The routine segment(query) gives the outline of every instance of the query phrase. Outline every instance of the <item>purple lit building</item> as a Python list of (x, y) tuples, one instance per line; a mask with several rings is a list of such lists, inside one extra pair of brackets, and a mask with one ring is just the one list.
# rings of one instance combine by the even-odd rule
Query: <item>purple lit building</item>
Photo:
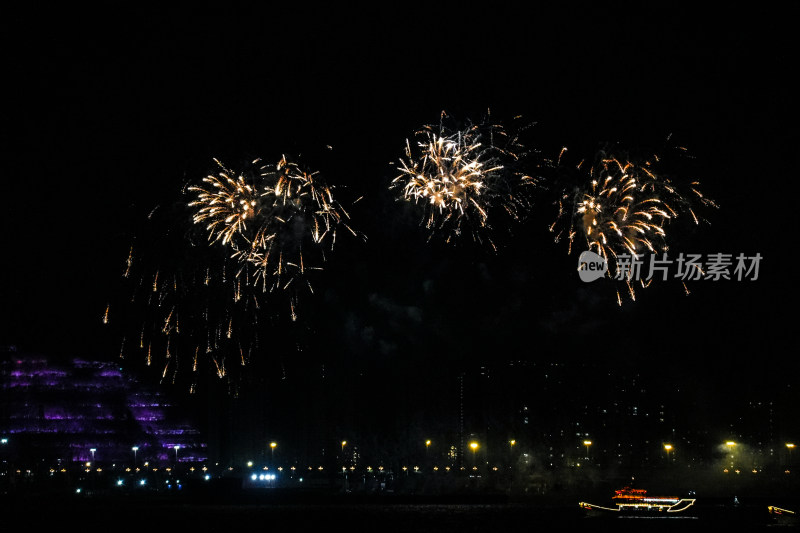
[(0, 436), (7, 440), (5, 452), (21, 463), (54, 462), (64, 463), (94, 461), (99, 465), (114, 463), (167, 465), (206, 461), (206, 445), (201, 435), (187, 420), (178, 407), (167, 401), (163, 395), (125, 375), (115, 363), (74, 359), (67, 363), (53, 362), (41, 357), (9, 353), (0, 361)]

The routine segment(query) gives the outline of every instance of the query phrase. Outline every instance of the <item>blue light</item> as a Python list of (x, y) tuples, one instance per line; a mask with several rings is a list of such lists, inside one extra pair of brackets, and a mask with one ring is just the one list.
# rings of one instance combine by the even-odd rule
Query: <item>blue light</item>
[(252, 474), (251, 476), (251, 480), (255, 481), (256, 479), (257, 481), (257, 476), (256, 474)]
[(123, 485), (123, 481), (122, 479), (118, 479), (116, 483), (118, 487)]
[(206, 481), (210, 480), (210, 475), (206, 474), (204, 477), (204, 478)]
[(139, 483), (142, 487), (143, 486), (146, 484), (146, 480), (145, 479), (141, 479)]

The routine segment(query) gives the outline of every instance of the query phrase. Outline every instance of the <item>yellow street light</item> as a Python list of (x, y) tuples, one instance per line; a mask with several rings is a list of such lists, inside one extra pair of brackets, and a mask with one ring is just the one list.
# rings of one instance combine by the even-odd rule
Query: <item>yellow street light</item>
[(475, 466), (475, 454), (478, 450), (478, 443), (474, 441), (473, 441), (469, 443), (469, 446), (472, 450), (472, 465)]
[(733, 450), (736, 445), (736, 442), (732, 441), (728, 441), (724, 444), (728, 447), (730, 454), (731, 452), (731, 468), (733, 468), (734, 464), (734, 457)]
[(589, 448), (592, 444), (592, 441), (588, 440), (584, 440), (583, 443), (586, 447), (586, 458), (588, 461), (589, 457)]
[(669, 463), (670, 456), (670, 453), (673, 448), (674, 447), (670, 444), (664, 444), (664, 448), (667, 454), (667, 459)]
[(473, 453), (473, 464), (475, 464), (476, 454), (476, 452), (479, 446), (477, 442), (474, 441), (469, 443), (469, 447), (470, 447)]
[(271, 451), (271, 463), (274, 463), (274, 451), (277, 446), (277, 443), (273, 441), (274, 442), (270, 442), (269, 444)]

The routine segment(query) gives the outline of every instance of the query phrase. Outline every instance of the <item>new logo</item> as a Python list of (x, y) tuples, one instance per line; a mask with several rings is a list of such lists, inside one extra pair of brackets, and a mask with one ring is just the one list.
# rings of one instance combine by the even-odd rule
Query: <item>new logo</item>
[(589, 251), (585, 251), (580, 254), (579, 259), (578, 271), (580, 278), (583, 282), (592, 282), (604, 276), (608, 269), (608, 265), (606, 259), (596, 253)]

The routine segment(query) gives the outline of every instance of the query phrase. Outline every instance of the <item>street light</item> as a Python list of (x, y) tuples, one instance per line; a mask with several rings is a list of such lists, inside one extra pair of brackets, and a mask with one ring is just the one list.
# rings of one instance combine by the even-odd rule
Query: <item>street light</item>
[(789, 462), (791, 463), (792, 456), (792, 452), (795, 447), (795, 444), (793, 443), (786, 443), (786, 446), (789, 451)]
[(516, 440), (512, 438), (509, 442), (509, 469), (511, 473), (509, 480), (509, 490), (513, 489), (512, 488), (513, 482), (513, 448), (516, 444)]
[(736, 445), (737, 444), (733, 441), (727, 441), (725, 444), (728, 448), (731, 454), (731, 467), (733, 467), (734, 463), (733, 461), (734, 457), (733, 450)]
[(178, 460), (178, 451), (180, 447), (179, 445), (174, 445), (173, 447), (175, 451), (176, 462), (176, 466), (177, 466)]
[(95, 459), (95, 452), (97, 451), (96, 448), (91, 448), (90, 451), (92, 455), (92, 463), (94, 463)]
[(274, 464), (274, 451), (277, 446), (277, 443), (273, 441), (269, 444), (271, 451), (271, 463)]
[(476, 452), (479, 446), (477, 442), (474, 441), (469, 443), (469, 447), (472, 449), (473, 455), (473, 466), (476, 466)]
[(137, 463), (137, 458), (138, 446), (135, 446), (131, 448), (134, 454), (134, 466), (136, 469)]
[(674, 447), (670, 444), (664, 444), (664, 448), (667, 454), (667, 459), (668, 463), (670, 459), (670, 452), (673, 448)]
[(589, 457), (589, 448), (592, 444), (592, 441), (588, 440), (584, 440), (583, 443), (586, 447), (586, 458), (588, 461)]

